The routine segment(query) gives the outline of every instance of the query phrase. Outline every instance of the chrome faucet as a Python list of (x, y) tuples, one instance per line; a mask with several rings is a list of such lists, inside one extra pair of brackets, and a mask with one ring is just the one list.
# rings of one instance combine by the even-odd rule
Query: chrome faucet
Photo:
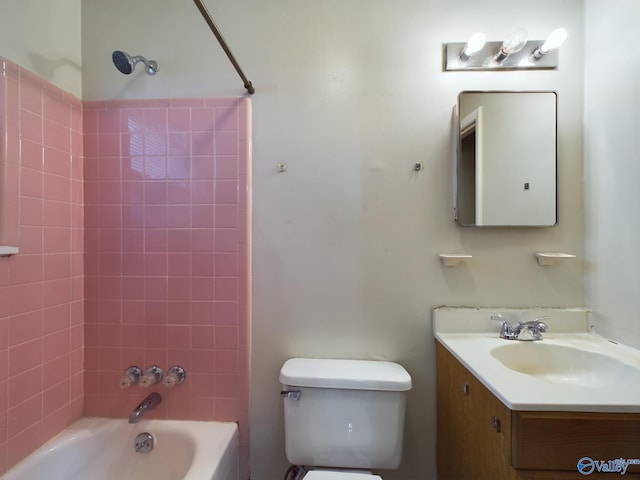
[(138, 423), (141, 419), (147, 412), (152, 410), (156, 408), (161, 402), (162, 398), (160, 394), (156, 392), (151, 392), (131, 413), (128, 422), (132, 424)]
[(551, 317), (545, 316), (539, 317), (532, 321), (524, 322), (518, 322), (517, 326), (513, 326), (508, 322), (503, 320), (501, 314), (490, 316), (494, 320), (501, 320), (502, 322), (500, 330), (500, 338), (511, 340), (530, 341), (541, 340), (543, 339), (542, 335), (548, 328), (547, 324), (542, 321)]

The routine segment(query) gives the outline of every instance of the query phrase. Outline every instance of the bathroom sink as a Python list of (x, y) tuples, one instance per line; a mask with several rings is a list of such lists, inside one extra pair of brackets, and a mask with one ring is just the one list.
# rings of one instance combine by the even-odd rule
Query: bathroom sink
[(516, 342), (495, 347), (491, 351), (491, 355), (509, 369), (541, 379), (551, 383), (574, 385), (586, 387), (604, 387), (622, 384), (640, 384), (640, 368), (620, 361), (610, 356), (587, 350), (556, 344), (548, 344), (543, 342)]

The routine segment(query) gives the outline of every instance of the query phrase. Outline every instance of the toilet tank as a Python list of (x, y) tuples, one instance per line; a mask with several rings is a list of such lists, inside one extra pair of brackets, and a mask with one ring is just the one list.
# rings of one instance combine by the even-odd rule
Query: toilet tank
[(282, 367), (279, 377), (283, 387), (285, 434), (285, 451), (290, 464), (299, 465), (349, 468), (394, 469), (399, 466), (402, 454), (406, 401), (406, 391), (411, 390), (411, 378), (406, 370), (399, 364), (385, 361), (295, 358), (287, 360)]

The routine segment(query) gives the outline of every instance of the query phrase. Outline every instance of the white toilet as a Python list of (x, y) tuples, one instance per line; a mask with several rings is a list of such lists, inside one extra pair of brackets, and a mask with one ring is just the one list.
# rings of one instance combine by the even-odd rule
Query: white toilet
[(383, 361), (294, 358), (286, 361), (280, 371), (280, 381), (283, 385), (286, 456), (291, 464), (313, 469), (304, 476), (305, 480), (377, 480), (382, 478), (371, 473), (369, 469), (396, 469), (401, 462), (406, 402), (406, 392), (411, 389), (411, 377), (405, 369), (397, 363)]

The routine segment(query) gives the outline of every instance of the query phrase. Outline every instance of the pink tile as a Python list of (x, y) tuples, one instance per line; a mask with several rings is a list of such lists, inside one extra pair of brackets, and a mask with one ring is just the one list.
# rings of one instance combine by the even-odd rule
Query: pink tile
[(239, 151), (238, 139), (238, 135), (237, 131), (223, 131), (219, 132), (215, 132), (215, 155), (237, 155)]
[(43, 366), (37, 366), (37, 367), (30, 369), (11, 377), (7, 385), (8, 405), (9, 408), (18, 405), (28, 399), (40, 393), (43, 388)]
[(215, 334), (215, 329), (213, 326), (193, 325), (191, 328), (191, 347), (195, 349), (206, 349), (211, 350), (215, 348), (215, 342), (214, 344)]
[(146, 348), (167, 348), (168, 344), (168, 336), (167, 327), (163, 326), (155, 325), (151, 328), (147, 328), (144, 335)]
[[(187, 277), (191, 275), (191, 266), (192, 262), (191, 260), (192, 254), (190, 253), (169, 253), (167, 257), (167, 274), (176, 277)], [(174, 248), (175, 244), (170, 241), (169, 246), (171, 252), (175, 250), (179, 252), (182, 251), (178, 248)]]
[(44, 143), (52, 147), (65, 152), (71, 152), (70, 133), (69, 127), (64, 126), (56, 122), (54, 122), (45, 118), (42, 122), (42, 134)]
[(108, 109), (97, 112), (97, 116), (98, 128), (101, 133), (118, 133), (121, 131), (120, 124), (120, 110), (113, 110)]
[(14, 315), (32, 311), (42, 308), (43, 304), (43, 285), (40, 283), (27, 283), (29, 284), (24, 284), (7, 287), (7, 292), (8, 298), (11, 298), (7, 311), (9, 315)]
[(210, 180), (215, 178), (215, 156), (196, 156), (192, 158), (191, 162), (192, 168), (192, 179), (197, 180)]
[(215, 385), (216, 397), (237, 398), (239, 391), (239, 378), (237, 375), (229, 374), (215, 374)]
[(43, 323), (42, 310), (38, 310), (20, 315), (16, 315), (8, 318), (8, 341), (10, 345), (17, 345), (42, 336), (43, 330)]
[(167, 132), (168, 113), (166, 108), (147, 108), (143, 110), (143, 114), (144, 130), (150, 132)]
[(206, 301), (210, 301), (214, 300), (215, 296), (214, 287), (214, 279), (209, 277), (191, 277), (191, 297), (193, 300)]
[(71, 240), (71, 232), (69, 228), (51, 227), (47, 227), (42, 229), (43, 239), (43, 249), (44, 253), (66, 253), (70, 252)]
[(187, 325), (173, 325), (169, 324), (167, 328), (168, 347), (173, 348), (191, 348), (191, 335), (192, 327)]
[(44, 391), (42, 396), (43, 410), (43, 415), (46, 417), (68, 404), (70, 400), (68, 379)]
[(65, 403), (61, 408), (53, 411), (43, 418), (42, 425), (42, 434), (44, 439), (47, 439), (51, 438), (59, 433), (76, 420), (71, 413), (71, 407), (69, 403)]
[(216, 224), (217, 219), (215, 219), (214, 214), (214, 205), (207, 205), (199, 204), (197, 205), (192, 205), (191, 210), (191, 224), (192, 228), (199, 229), (212, 229)]
[(192, 155), (214, 155), (214, 132), (191, 132), (191, 149)]
[(71, 106), (66, 102), (59, 98), (48, 95), (43, 95), (43, 116), (66, 127), (71, 127)]
[(193, 253), (191, 256), (191, 272), (193, 276), (214, 276), (215, 272), (214, 265), (215, 267), (215, 257), (213, 253)]
[(215, 373), (225, 373), (235, 375), (240, 375), (240, 372), (238, 358), (238, 350), (216, 350), (215, 355)]
[[(147, 280), (151, 283), (159, 285), (164, 282), (166, 283), (167, 267), (167, 255), (164, 253), (144, 253), (144, 270)], [(166, 295), (166, 284), (163, 291), (157, 291), (157, 295)], [(154, 277), (163, 277), (161, 278), (152, 278)], [(153, 299), (158, 299), (157, 297), (153, 297)]]
[(215, 378), (213, 374), (199, 373), (194, 373), (190, 375), (192, 398), (212, 398), (216, 395), (215, 386)]
[(190, 154), (191, 138), (190, 133), (186, 132), (177, 132), (167, 134), (167, 154), (174, 156), (186, 156)]
[(212, 301), (194, 301), (191, 305), (192, 316), (194, 325), (213, 325), (215, 316), (215, 306), (216, 304)]
[(171, 204), (189, 204), (191, 201), (191, 182), (187, 180), (185, 181), (169, 181), (167, 185), (167, 189), (168, 201)]
[(215, 195), (214, 199), (216, 204), (237, 204), (239, 201), (239, 185), (237, 180), (219, 180), (215, 182)]
[[(20, 157), (22, 166), (37, 170), (41, 170), (43, 169), (43, 148), (41, 142), (37, 141), (32, 141), (26, 138), (21, 138), (20, 145), (21, 153)], [(45, 147), (44, 151), (47, 152), (47, 147)]]
[(233, 106), (221, 107), (215, 108), (215, 131), (238, 131), (239, 127), (239, 114), (238, 109), (235, 105)]
[(70, 355), (66, 354), (53, 359), (45, 364), (43, 370), (43, 388), (45, 389), (53, 387), (55, 385), (68, 380), (71, 373)]
[(28, 428), (22, 431), (14, 437), (8, 443), (7, 459), (9, 467), (13, 466), (28, 455), (42, 444), (45, 440), (42, 435), (42, 426), (39, 421)]
[(188, 326), (192, 324), (191, 309), (192, 302), (180, 301), (168, 301), (167, 304), (167, 320), (170, 325), (186, 325)]
[(191, 110), (191, 131), (201, 131), (212, 132), (214, 129), (214, 110), (210, 108), (195, 108)]
[(186, 108), (172, 108), (168, 110), (168, 131), (173, 132), (186, 132), (190, 131), (191, 127), (190, 122), (190, 109)]
[(9, 347), (8, 356), (9, 368), (8, 367), (9, 378), (31, 369), (37, 366), (41, 365), (43, 356), (42, 353), (43, 343), (42, 339), (38, 338), (13, 346)]
[(42, 115), (43, 101), (41, 88), (30, 82), (23, 82), (20, 86), (20, 107), (38, 115)]
[(239, 170), (237, 156), (233, 155), (225, 155), (218, 153), (216, 156), (215, 167), (216, 169), (215, 174), (215, 178), (219, 180), (230, 179), (237, 179), (239, 175)]
[(33, 412), (38, 412), (42, 411), (43, 401), (43, 396), (37, 395), (8, 410), (8, 422), (7, 427), (8, 437), (12, 438), (19, 434), (35, 423), (39, 422), (39, 416), (33, 414)]
[(191, 248), (193, 252), (209, 252), (218, 251), (215, 247), (214, 238), (214, 233), (217, 233), (217, 231), (215, 232), (211, 229), (195, 229), (191, 231)]
[(22, 168), (20, 176), (20, 195), (37, 198), (41, 198), (43, 189), (43, 175), (41, 171), (28, 168)]
[(186, 278), (180, 277), (171, 277), (167, 279), (167, 300), (189, 300), (191, 296), (191, 292), (190, 285)]
[(190, 157), (186, 156), (170, 156), (167, 160), (167, 178), (171, 180), (180, 180), (187, 179), (191, 178), (191, 164)]
[(165, 205), (145, 205), (144, 212), (145, 228), (166, 228), (167, 220), (167, 209)]
[(69, 352), (70, 348), (70, 338), (68, 330), (61, 330), (44, 337), (42, 342), (43, 356), (43, 361), (47, 362), (56, 358), (63, 356)]
[(71, 171), (71, 154), (45, 145), (44, 148), (44, 158), (43, 167), (44, 171), (54, 174), (66, 177), (70, 177)]
[(159, 156), (167, 154), (168, 146), (168, 141), (166, 133), (148, 133), (144, 135), (144, 154), (147, 156)]
[(144, 321), (146, 325), (166, 325), (168, 316), (167, 300), (149, 300), (145, 302), (145, 310)]
[(238, 253), (216, 253), (214, 259), (215, 268), (215, 272), (217, 276), (237, 276), (239, 273), (239, 268)]
[(167, 210), (167, 227), (171, 229), (182, 229), (191, 227), (191, 206), (187, 205), (168, 205)]
[(238, 229), (232, 228), (216, 228), (215, 231), (215, 252), (239, 252), (239, 241), (240, 241)]
[(70, 278), (65, 278), (43, 281), (43, 288), (44, 292), (43, 297), (43, 307), (49, 307), (57, 305), (66, 304), (71, 300), (71, 283)]
[(26, 139), (41, 144), (43, 140), (43, 134), (42, 117), (27, 110), (22, 110), (21, 115), (21, 135)]
[(165, 180), (167, 177), (167, 161), (166, 157), (162, 156), (145, 156), (144, 159), (144, 175), (147, 180)]
[(238, 349), (238, 327), (234, 326), (215, 326), (215, 345), (216, 349)]
[(238, 302), (215, 302), (214, 307), (214, 316), (216, 325), (238, 325), (240, 317)]
[(192, 203), (197, 204), (213, 204), (214, 200), (214, 190), (215, 186), (214, 181), (210, 180), (192, 180)]

